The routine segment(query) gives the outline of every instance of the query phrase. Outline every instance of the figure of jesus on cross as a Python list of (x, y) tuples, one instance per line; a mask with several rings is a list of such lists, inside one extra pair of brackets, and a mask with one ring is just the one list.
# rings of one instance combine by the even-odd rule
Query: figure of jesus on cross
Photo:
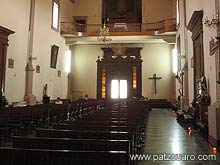
[(154, 82), (155, 94), (157, 94), (157, 86), (156, 81), (160, 79), (162, 79), (162, 77), (157, 77), (155, 72), (153, 75), (153, 77), (150, 77), (148, 78), (154, 80)]

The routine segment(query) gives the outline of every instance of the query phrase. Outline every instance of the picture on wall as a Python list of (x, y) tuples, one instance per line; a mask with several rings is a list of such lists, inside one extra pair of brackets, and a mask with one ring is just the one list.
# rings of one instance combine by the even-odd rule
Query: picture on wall
[(36, 73), (40, 73), (40, 66), (38, 64), (36, 67)]
[(8, 68), (14, 68), (14, 59), (10, 58), (8, 60)]
[(194, 68), (194, 60), (192, 56), (191, 59), (191, 68)]
[(51, 48), (51, 60), (50, 67), (56, 69), (57, 60), (58, 56), (59, 47), (55, 45), (52, 45)]
[(61, 77), (61, 72), (62, 71), (58, 70), (58, 77)]

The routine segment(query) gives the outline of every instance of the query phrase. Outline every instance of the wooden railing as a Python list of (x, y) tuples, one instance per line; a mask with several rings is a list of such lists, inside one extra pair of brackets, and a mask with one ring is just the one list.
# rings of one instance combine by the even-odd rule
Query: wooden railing
[[(158, 22), (148, 23), (123, 23), (107, 24), (108, 29), (109, 27), (110, 32), (124, 32), (126, 35), (126, 32), (137, 32), (145, 34), (151, 34), (168, 32), (172, 32), (176, 31), (176, 19), (174, 18), (170, 19), (166, 19)], [(77, 35), (79, 31), (80, 32), (85, 36), (95, 35), (99, 35), (101, 24), (81, 24), (70, 22), (61, 22), (61, 34), (66, 35)]]

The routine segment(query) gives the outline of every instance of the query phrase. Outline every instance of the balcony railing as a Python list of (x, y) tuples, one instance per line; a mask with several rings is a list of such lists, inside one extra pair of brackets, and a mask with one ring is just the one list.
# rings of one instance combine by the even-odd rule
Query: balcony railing
[[(108, 27), (110, 31), (110, 35), (117, 35), (119, 31), (121, 35), (128, 35), (142, 34), (146, 34), (153, 35), (158, 33), (171, 32), (175, 32), (176, 30), (176, 19), (174, 18), (172, 19), (168, 19), (157, 22), (149, 23), (123, 23), (107, 24), (107, 28)], [(80, 31), (82, 36), (98, 36), (100, 30), (101, 24), (81, 24), (70, 22), (61, 22), (61, 34), (66, 35), (77, 35)]]

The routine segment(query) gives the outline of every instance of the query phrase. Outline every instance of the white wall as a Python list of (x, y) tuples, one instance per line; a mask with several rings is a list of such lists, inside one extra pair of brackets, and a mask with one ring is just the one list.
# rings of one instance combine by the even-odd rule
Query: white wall
[(102, 4), (102, 0), (80, 0), (76, 0), (73, 7), (74, 12), (74, 16), (87, 16), (87, 23), (90, 24), (100, 24), (101, 22)]
[[(37, 0), (36, 3), (35, 26), (34, 29), (34, 49), (33, 56), (37, 57), (37, 61), (34, 61), (34, 66), (40, 65), (41, 69), (41, 73), (34, 73), (34, 90), (33, 92), (36, 96), (38, 101), (42, 99), (43, 90), (43, 86), (48, 83), (48, 94), (53, 100), (57, 97), (66, 98), (67, 96), (67, 73), (65, 73), (65, 61), (68, 47), (65, 43), (65, 38), (61, 37), (60, 33), (51, 29), (51, 21), (52, 13), (51, 11), (52, 1), (48, 0), (47, 1), (43, 0)], [(73, 14), (71, 8), (73, 5), (69, 0), (61, 1), (60, 10), (60, 21), (71, 21)], [(50, 64), (51, 56), (50, 58), (51, 50), (51, 45), (55, 45), (59, 46), (59, 51), (57, 65), (56, 69), (50, 68)], [(61, 77), (58, 77), (58, 70), (62, 71), (61, 72)], [(69, 13), (66, 12), (69, 11)]]
[[(35, 13), (34, 31), (33, 50), (33, 56), (38, 58), (33, 63), (34, 70), (36, 67), (36, 65), (40, 65), (40, 73), (34, 72), (33, 94), (37, 97), (37, 100), (42, 100), (43, 90), (43, 86), (48, 82), (48, 93), (52, 99), (58, 96), (63, 98), (67, 98), (67, 75), (64, 70), (65, 62), (65, 57), (68, 47), (65, 43), (65, 39), (61, 37), (60, 33), (55, 31), (51, 29), (52, 7), (52, 0), (36, 0)], [(28, 45), (27, 41), (28, 37), (28, 32), (30, 9), (30, 0), (1, 0), (0, 11), (0, 25), (15, 31), (15, 33), (9, 37), (9, 45), (8, 49), (7, 58), (14, 58), (15, 65), (13, 69), (6, 68), (6, 87), (5, 91), (6, 97), (10, 103), (17, 101), (22, 101), (24, 96), (25, 90), (25, 68), (27, 60), (27, 49)], [(72, 21), (73, 9), (72, 11), (73, 4), (68, 0), (62, 0), (60, 6), (60, 21)], [(50, 69), (50, 63), (51, 45), (54, 44), (59, 46), (59, 52), (57, 64), (57, 69)], [(63, 76), (58, 78), (57, 74), (58, 70), (61, 70)]]
[(96, 61), (98, 58), (98, 56), (102, 57), (103, 53), (103, 52), (100, 45), (76, 45), (72, 47), (71, 46), (72, 54), (72, 62), (71, 67), (72, 65), (71, 74), (71, 83), (72, 83), (70, 92), (72, 95), (73, 99), (78, 99), (81, 95), (83, 98), (85, 94), (88, 94), (89, 98), (96, 98), (97, 78), (97, 65)]
[(7, 52), (7, 59), (9, 58), (13, 58), (14, 60), (14, 68), (9, 70), (8, 66), (8, 62), (5, 63), (7, 63), (6, 70), (6, 74), (5, 95), (9, 102), (14, 101), (19, 101), (23, 100), (25, 89), (25, 70), (27, 55), (27, 50), (28, 26), (28, 22), (30, 10), (30, 1), (28, 0), (15, 1), (13, 0), (1, 0), (0, 11), (0, 25), (15, 31), (15, 34), (10, 35), (9, 38), (9, 46)]
[[(165, 20), (163, 19), (175, 18), (176, 16), (175, 0), (142, 0), (142, 21), (145, 22), (155, 22)], [(156, 11), (158, 12), (155, 12)]]
[[(150, 98), (158, 98), (171, 100), (173, 96), (172, 89), (173, 88), (172, 83), (172, 76), (173, 78), (172, 71), (172, 63), (171, 59), (172, 55), (172, 49), (173, 47), (165, 43), (163, 44), (144, 44), (144, 46), (141, 52), (142, 60), (143, 60), (142, 67), (142, 95), (147, 97)], [(148, 79), (148, 78), (153, 76), (154, 72), (158, 76), (163, 78), (161, 80), (157, 80), (157, 94), (155, 94), (154, 89), (154, 83), (153, 81)]]

